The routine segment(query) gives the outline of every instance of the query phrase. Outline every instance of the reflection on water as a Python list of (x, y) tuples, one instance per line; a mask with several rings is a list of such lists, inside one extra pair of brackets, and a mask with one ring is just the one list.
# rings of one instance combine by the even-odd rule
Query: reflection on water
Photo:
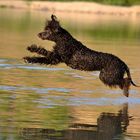
[[(20, 129), (16, 130), (17, 128), (12, 127), (14, 126), (6, 126), (8, 127), (1, 126), (0, 131), (1, 129), (1, 139), (5, 138), (7, 139), (11, 137), (11, 138), (18, 139), (24, 139), (31, 140), (29, 139), (39, 140), (43, 140), (47, 139), (54, 140), (93, 140), (106, 140), (119, 139), (123, 136), (119, 135), (122, 134), (126, 132), (129, 124), (129, 120), (133, 118), (128, 115), (128, 104), (126, 103), (125, 105), (124, 103), (122, 109), (117, 112), (119, 113), (112, 113), (102, 112), (97, 118), (97, 124), (89, 124), (75, 123), (71, 123), (71, 125), (69, 125), (67, 129), (62, 130), (43, 128), (26, 128), (22, 126), (21, 127)], [(5, 133), (5, 130), (7, 133), (7, 131), (11, 133), (12, 134), (6, 134), (8, 136), (3, 136)], [(17, 130), (18, 134), (15, 133)], [(31, 123), (29, 122), (28, 122), (26, 123)], [(9, 122), (10, 124), (10, 119)]]
[[(32, 139), (37, 140), (94, 140), (140, 140), (140, 113), (139, 109), (140, 105), (140, 88), (131, 87), (129, 98), (124, 97), (121, 90), (117, 89), (111, 89), (103, 85), (98, 78), (99, 72), (88, 72), (73, 70), (62, 64), (57, 66), (29, 65), (23, 62), (22, 57), (27, 55), (26, 46), (34, 43), (43, 45), (48, 49), (52, 49), (52, 43), (50, 42), (39, 40), (35, 35), (43, 29), (44, 22), (46, 17), (49, 17), (49, 13), (34, 11), (30, 11), (7, 9), (0, 9), (0, 62), (0, 139), (12, 140), (28, 140)], [(69, 16), (64, 13), (57, 13), (58, 16), (61, 22), (74, 36), (80, 40), (87, 46), (93, 49), (101, 51), (113, 53), (121, 58), (128, 64), (131, 69), (132, 76), (135, 83), (139, 83), (140, 79), (140, 63), (138, 63), (140, 53), (140, 43), (139, 39), (140, 35), (139, 17), (108, 17), (84, 14), (82, 15), (69, 13)]]
[(97, 125), (91, 124), (73, 124), (70, 126), (69, 126), (67, 130), (63, 130), (59, 131), (54, 129), (28, 128), (23, 128), (20, 130), (20, 134), (23, 138), (28, 139), (40, 139), (44, 140), (46, 139), (55, 140), (87, 140), (106, 140), (119, 139), (121, 134), (127, 131), (127, 127), (129, 124), (129, 120), (130, 118), (128, 114), (128, 103), (124, 104), (122, 109), (117, 112), (119, 113), (109, 113), (103, 112), (98, 116), (97, 121)]

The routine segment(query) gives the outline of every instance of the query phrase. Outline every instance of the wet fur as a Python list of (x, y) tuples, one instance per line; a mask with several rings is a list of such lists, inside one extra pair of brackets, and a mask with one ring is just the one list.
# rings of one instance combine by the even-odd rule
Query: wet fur
[[(125, 96), (128, 97), (129, 95), (129, 88), (131, 84), (136, 85), (132, 82), (130, 74), (129, 69), (125, 63), (120, 59), (116, 56), (108, 53), (99, 52), (88, 48), (79, 41), (72, 37), (70, 33), (60, 26), (59, 22), (57, 21), (56, 16), (52, 15), (51, 20), (47, 22), (43, 32), (39, 33), (38, 35), (41, 39), (45, 40), (49, 40), (54, 42), (56, 43), (52, 51), (49, 51), (41, 47), (39, 47), (35, 44), (28, 47), (27, 50), (38, 54), (42, 56), (34, 57), (24, 57), (24, 60), (29, 63), (36, 63), (50, 65), (55, 65), (60, 63), (64, 63), (68, 66), (74, 69), (82, 70), (87, 71), (100, 71), (99, 77), (102, 82), (106, 85), (110, 87), (118, 87), (122, 89)], [(125, 73), (128, 75), (125, 79), (124, 77)]]

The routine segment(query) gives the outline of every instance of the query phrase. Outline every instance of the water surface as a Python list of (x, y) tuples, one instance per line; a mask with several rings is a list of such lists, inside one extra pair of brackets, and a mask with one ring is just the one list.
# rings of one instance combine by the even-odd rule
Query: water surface
[[(98, 77), (99, 72), (87, 72), (74, 70), (62, 64), (55, 66), (30, 65), (23, 62), (22, 57), (32, 55), (25, 50), (27, 46), (33, 43), (41, 45), (50, 50), (54, 44), (51, 42), (43, 41), (37, 38), (37, 33), (43, 30), (45, 19), (49, 19), (51, 13), (40, 11), (31, 11), (8, 9), (0, 9), (0, 82), (0, 139), (12, 140), (10, 139), (19, 140), (25, 139), (44, 140), (48, 139), (53, 140), (110, 140), (140, 140), (140, 88), (131, 87), (129, 98), (124, 97), (121, 90), (117, 89), (111, 89), (103, 85), (100, 81)], [(133, 79), (138, 85), (140, 82), (140, 65), (139, 61), (140, 51), (140, 17), (112, 16), (107, 16), (107, 17), (89, 14), (57, 13), (57, 15), (62, 25), (74, 36), (89, 48), (105, 52), (113, 53), (121, 58), (129, 65)]]

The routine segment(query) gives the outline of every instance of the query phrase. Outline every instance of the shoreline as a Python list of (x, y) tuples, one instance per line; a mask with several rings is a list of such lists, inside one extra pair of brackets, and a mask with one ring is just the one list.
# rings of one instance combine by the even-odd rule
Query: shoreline
[(138, 6), (124, 7), (120, 6), (104, 5), (93, 2), (58, 2), (40, 1), (33, 1), (29, 2), (20, 0), (15, 0), (11, 2), (11, 0), (0, 0), (0, 7), (6, 8), (10, 8), (23, 9), (34, 10), (47, 11), (55, 13), (55, 12), (59, 12), (82, 13), (94, 14), (103, 15), (110, 15), (117, 16), (115, 15), (124, 16), (140, 16), (140, 6)]

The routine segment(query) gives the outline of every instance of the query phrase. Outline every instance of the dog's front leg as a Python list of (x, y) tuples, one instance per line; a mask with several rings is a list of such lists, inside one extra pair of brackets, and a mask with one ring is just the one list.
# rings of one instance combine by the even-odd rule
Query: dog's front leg
[(53, 52), (49, 52), (49, 55), (45, 57), (35, 57), (37, 56), (30, 57), (28, 56), (23, 58), (26, 63), (35, 63), (49, 65), (50, 64), (51, 65), (55, 65), (61, 62), (62, 62), (61, 58), (57, 53)]
[(27, 47), (27, 50), (33, 53), (36, 53), (40, 55), (46, 56), (46, 57), (50, 55), (51, 53), (51, 51), (49, 51), (44, 48), (40, 46), (35, 45), (37, 44), (32, 44), (32, 45)]

